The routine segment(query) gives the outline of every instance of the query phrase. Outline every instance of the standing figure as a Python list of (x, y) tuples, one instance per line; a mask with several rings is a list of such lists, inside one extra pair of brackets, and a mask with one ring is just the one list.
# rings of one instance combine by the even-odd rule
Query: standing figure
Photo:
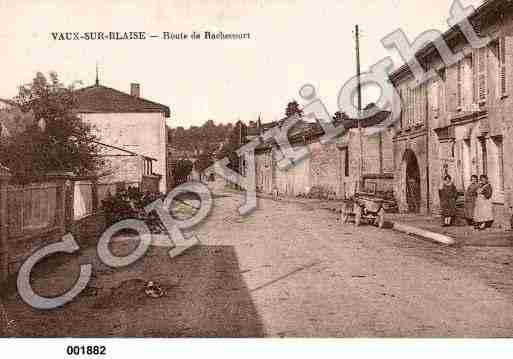
[(453, 184), (451, 176), (446, 175), (443, 180), (440, 186), (439, 191), (440, 203), (442, 212), (443, 224), (444, 227), (452, 225), (454, 217), (456, 216), (456, 202), (458, 195), (455, 185)]
[(474, 214), (477, 195), (477, 192), (480, 186), (479, 181), (477, 175), (471, 175), (471, 182), (467, 189), (465, 193), (464, 208), (465, 218), (469, 226), (474, 225)]
[(488, 177), (485, 175), (480, 175), (480, 186), (477, 192), (477, 197), (475, 207), (474, 216), (475, 228), (481, 230), (491, 227), (494, 221), (493, 217), (492, 196), (493, 192), (492, 187), (488, 181)]

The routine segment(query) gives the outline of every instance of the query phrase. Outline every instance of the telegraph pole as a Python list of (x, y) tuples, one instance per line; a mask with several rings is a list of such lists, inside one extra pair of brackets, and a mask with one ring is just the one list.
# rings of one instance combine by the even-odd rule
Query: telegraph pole
[(359, 190), (362, 191), (363, 189), (363, 144), (362, 139), (361, 120), (360, 120), (362, 113), (362, 105), (361, 82), (360, 54), (359, 31), (359, 25), (355, 25), (355, 34), (356, 56), (357, 85), (357, 105), (358, 115), (357, 122), (359, 142), (360, 152), (358, 184)]

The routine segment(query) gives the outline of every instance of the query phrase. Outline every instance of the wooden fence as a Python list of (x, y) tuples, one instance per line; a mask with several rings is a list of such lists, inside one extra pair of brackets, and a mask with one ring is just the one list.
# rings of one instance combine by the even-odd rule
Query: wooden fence
[(7, 191), (7, 203), (8, 229), (9, 237), (17, 237), (24, 233), (47, 228), (52, 227), (56, 225), (56, 217), (57, 195), (58, 186), (54, 183), (42, 183), (23, 186), (8, 186)]
[[(98, 183), (96, 178), (78, 178), (68, 173), (49, 175), (46, 182), (21, 186), (9, 184), (10, 176), (9, 170), (0, 165), (0, 284), (4, 282), (8, 275), (16, 272), (23, 261), (34, 251), (44, 245), (61, 240), (65, 233), (71, 232), (79, 243), (87, 243), (95, 240), (96, 236), (104, 229), (104, 217), (101, 210), (101, 201), (111, 195), (115, 195), (118, 189), (126, 187), (127, 183)], [(148, 176), (148, 181), (143, 184), (137, 182), (137, 187), (148, 190), (157, 189), (159, 176)]]
[(68, 232), (73, 233), (77, 242), (94, 240), (94, 231), (102, 231), (104, 223), (100, 209), (101, 201), (110, 193), (115, 194), (116, 184), (98, 184), (94, 178), (78, 178), (68, 174), (61, 174), (49, 175), (46, 182), (21, 186), (9, 184), (10, 174), (7, 169), (2, 167), (0, 173), (0, 283), (4, 282), (8, 275), (14, 273), (28, 256), (35, 250), (46, 244), (62, 240), (63, 235)]

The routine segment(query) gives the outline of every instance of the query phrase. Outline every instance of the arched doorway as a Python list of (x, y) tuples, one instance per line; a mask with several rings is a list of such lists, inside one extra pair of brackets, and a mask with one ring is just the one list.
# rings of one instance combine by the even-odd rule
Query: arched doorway
[(421, 194), (420, 171), (416, 155), (412, 150), (406, 150), (403, 157), (403, 160), (405, 164), (405, 168), (406, 200), (408, 212), (413, 213), (420, 213)]

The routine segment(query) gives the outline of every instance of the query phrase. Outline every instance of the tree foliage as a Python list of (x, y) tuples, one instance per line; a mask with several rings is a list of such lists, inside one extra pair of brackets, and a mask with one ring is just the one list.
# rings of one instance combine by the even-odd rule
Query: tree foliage
[(295, 100), (288, 103), (285, 112), (285, 117), (287, 118), (291, 117), (295, 115), (301, 116), (303, 115), (303, 111), (300, 107), (297, 101), (296, 102)]
[(24, 113), (32, 112), (35, 122), (29, 125), (22, 131), (11, 136), (7, 142), (2, 145), (0, 157), (5, 166), (10, 168), (14, 175), (14, 179), (20, 182), (36, 181), (49, 172), (60, 171), (69, 171), (78, 175), (91, 174), (98, 170), (103, 163), (98, 154), (99, 149), (97, 144), (93, 142), (96, 138), (90, 126), (74, 115), (75, 101), (72, 86), (66, 87), (60, 82), (56, 73), (50, 73), (48, 78), (39, 71), (32, 82), (19, 87), (19, 93), (13, 100)]
[(173, 175), (175, 183), (175, 185), (179, 185), (186, 182), (188, 180), (188, 176), (191, 174), (193, 167), (193, 162), (187, 159), (180, 159), (174, 164), (174, 168), (172, 170)]
[(168, 142), (175, 150), (194, 153), (213, 152), (218, 149), (221, 143), (223, 143), (227, 136), (232, 131), (233, 125), (231, 124), (217, 124), (217, 126), (213, 120), (208, 120), (201, 126), (190, 126), (187, 130), (183, 127), (172, 128), (168, 130)]
[(217, 154), (217, 159), (220, 160), (224, 158), (228, 158), (229, 162), (227, 166), (234, 171), (239, 172), (240, 166), (240, 159), (236, 152), (243, 144), (246, 128), (244, 124), (239, 120), (234, 126), (232, 130), (228, 135), (226, 140), (221, 149)]
[(201, 173), (214, 164), (214, 155), (212, 151), (204, 151), (198, 156), (197, 160), (194, 164), (194, 168), (200, 173)]

